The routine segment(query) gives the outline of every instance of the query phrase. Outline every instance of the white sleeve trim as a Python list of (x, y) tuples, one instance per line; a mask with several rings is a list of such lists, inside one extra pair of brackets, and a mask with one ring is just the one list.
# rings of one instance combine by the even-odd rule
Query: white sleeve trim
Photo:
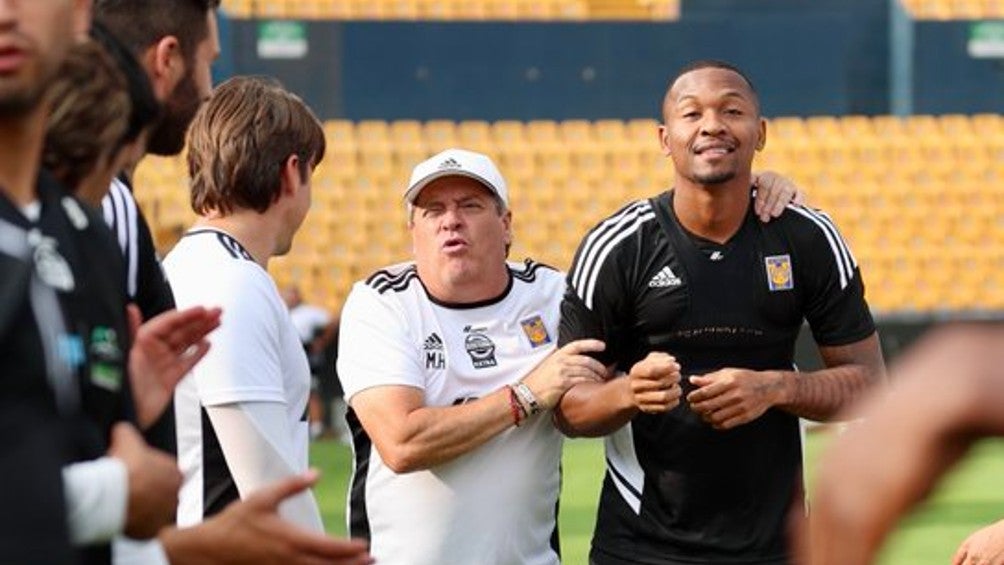
[(113, 541), (112, 547), (113, 555), (112, 561), (114, 565), (171, 565), (169, 560), (160, 541), (155, 539), (146, 541), (135, 540), (118, 535)]
[(228, 404), (247, 402), (281, 403), (285, 404), (286, 400), (281, 390), (271, 387), (247, 387), (243, 388), (236, 388), (204, 392), (199, 396), (204, 406), (216, 406)]
[(126, 508), (128, 501), (128, 475), (125, 466), (120, 460), (108, 456), (97, 459), (64, 466), (62, 471), (67, 507), (67, 517), (72, 544), (82, 546), (109, 541), (115, 535), (121, 532), (125, 524)]

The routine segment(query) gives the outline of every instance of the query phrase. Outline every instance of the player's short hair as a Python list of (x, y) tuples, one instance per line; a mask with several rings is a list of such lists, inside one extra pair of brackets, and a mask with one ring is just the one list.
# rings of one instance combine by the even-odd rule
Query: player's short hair
[(295, 154), (299, 158), (301, 179), (306, 180), (315, 166), (322, 160), (326, 149), (326, 143), (321, 122), (299, 97), (283, 88), (277, 81), (266, 77), (245, 76), (231, 78), (218, 87), (196, 115), (188, 132), (188, 168), (191, 181), (191, 206), (196, 213), (203, 215), (211, 211), (226, 215), (237, 209), (251, 209), (260, 213), (268, 209), (279, 197), (281, 172), (288, 158)]
[(738, 75), (745, 81), (753, 95), (754, 101), (758, 110), (760, 106), (758, 92), (749, 76), (739, 68), (733, 64), (725, 61), (713, 59), (701, 59), (689, 63), (680, 69), (670, 80), (665, 90), (665, 94), (659, 112), (661, 116), (664, 110), (666, 101), (672, 88), (681, 77), (691, 72), (708, 68), (728, 70)]
[(122, 146), (128, 127), (131, 105), (126, 81), (113, 58), (97, 42), (87, 41), (73, 47), (65, 58), (55, 79), (48, 91), (50, 113), (47, 122), (42, 161), (43, 166), (52, 172), (69, 189), (76, 190), (81, 181), (94, 171), (102, 157), (111, 158)]
[(164, 37), (173, 36), (177, 38), (186, 62), (191, 62), (194, 57), (197, 45), (208, 37), (209, 30), (206, 18), (209, 12), (219, 7), (221, 0), (95, 0), (93, 11), (95, 21), (103, 25), (132, 51), (137, 56)]

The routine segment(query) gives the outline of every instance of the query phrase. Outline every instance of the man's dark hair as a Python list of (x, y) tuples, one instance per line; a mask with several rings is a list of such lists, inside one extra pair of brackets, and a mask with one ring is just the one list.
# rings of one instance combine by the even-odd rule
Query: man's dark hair
[(196, 46), (208, 36), (206, 14), (220, 6), (220, 0), (95, 0), (94, 5), (94, 20), (103, 25), (137, 56), (164, 37), (173, 36), (177, 38), (186, 62), (190, 62), (195, 54)]
[[(679, 79), (686, 74), (694, 71), (711, 68), (728, 70), (740, 76), (748, 85), (753, 95), (757, 107), (759, 110), (759, 95), (754, 85), (749, 77), (743, 71), (733, 64), (725, 61), (712, 59), (702, 59), (689, 63), (679, 70), (676, 74), (669, 82), (665, 91), (667, 98), (670, 91)], [(664, 97), (662, 105), (659, 109), (660, 116), (665, 106), (666, 97)]]

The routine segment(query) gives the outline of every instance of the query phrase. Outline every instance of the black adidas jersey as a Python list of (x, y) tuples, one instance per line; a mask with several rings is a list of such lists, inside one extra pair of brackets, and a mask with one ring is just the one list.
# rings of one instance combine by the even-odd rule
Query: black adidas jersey
[[(60, 470), (35, 463), (52, 462), (55, 455), (65, 462), (98, 458), (106, 452), (109, 429), (116, 421), (135, 419), (126, 367), (129, 346), (125, 315), (125, 292), (120, 258), (105, 223), (43, 172), (38, 183), (40, 218), (30, 221), (8, 200), (0, 196), (0, 219), (4, 232), (0, 253), (3, 304), (0, 308), (0, 418), (4, 449), (0, 449), (0, 476), (17, 491), (0, 494), (4, 509), (17, 508), (0, 519), (0, 562), (66, 562), (54, 553), (67, 546), (65, 509), (59, 516), (60, 523), (49, 532), (36, 523), (34, 531), (24, 532), (41, 513), (62, 504)], [(78, 559), (85, 563), (109, 563), (111, 555), (107, 543), (81, 551)], [(31, 548), (31, 557), (16, 558), (18, 548)], [(62, 430), (51, 432), (53, 422), (62, 422)], [(56, 405), (63, 409), (56, 420)]]
[[(856, 261), (829, 218), (820, 211), (790, 205), (781, 217), (763, 225), (750, 209), (740, 230), (723, 246), (697, 237), (683, 230), (672, 210), (672, 191), (654, 199), (633, 202), (596, 226), (583, 240), (568, 276), (569, 285), (563, 302), (559, 344), (591, 336), (608, 342), (602, 358), (625, 372), (650, 351), (664, 351), (676, 356), (686, 377), (732, 366), (758, 370), (792, 369), (795, 339), (805, 319), (819, 345), (844, 345), (864, 339), (875, 331)], [(714, 563), (781, 564), (789, 561), (784, 533), (786, 513), (802, 496), (800, 435), (797, 417), (773, 408), (755, 421), (730, 431), (715, 431), (683, 402), (665, 415), (638, 414), (631, 423), (606, 439), (607, 468), (593, 542), (594, 563)], [(683, 381), (684, 396), (693, 388)]]

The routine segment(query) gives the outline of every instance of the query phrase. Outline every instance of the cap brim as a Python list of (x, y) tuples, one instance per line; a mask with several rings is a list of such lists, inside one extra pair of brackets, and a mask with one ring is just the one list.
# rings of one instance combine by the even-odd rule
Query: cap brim
[(405, 192), (404, 197), (405, 201), (409, 203), (413, 203), (423, 189), (435, 180), (451, 176), (465, 177), (470, 178), (479, 182), (483, 185), (497, 198), (502, 198), (498, 190), (494, 185), (484, 178), (472, 172), (452, 169), (448, 169), (431, 173), (414, 184)]

